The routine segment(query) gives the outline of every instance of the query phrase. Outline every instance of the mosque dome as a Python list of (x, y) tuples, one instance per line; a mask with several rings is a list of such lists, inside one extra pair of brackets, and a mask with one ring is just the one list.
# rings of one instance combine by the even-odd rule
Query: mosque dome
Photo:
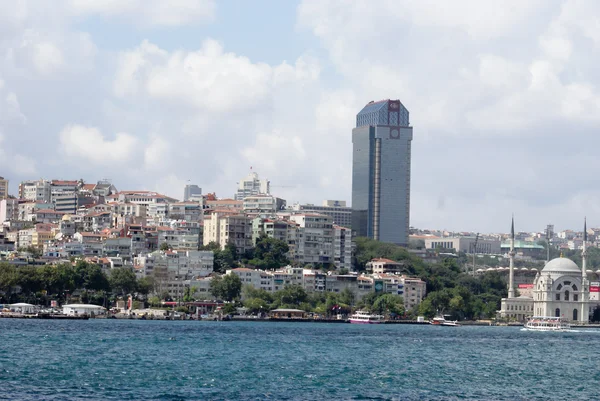
[(552, 260), (547, 263), (542, 270), (542, 273), (558, 272), (565, 273), (572, 272), (576, 272), (581, 273), (581, 269), (577, 266), (575, 262), (567, 258), (560, 257)]

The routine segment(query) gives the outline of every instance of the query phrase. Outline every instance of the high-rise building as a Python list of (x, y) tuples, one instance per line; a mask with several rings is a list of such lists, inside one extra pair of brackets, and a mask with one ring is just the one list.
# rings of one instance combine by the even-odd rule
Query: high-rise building
[(8, 180), (3, 177), (0, 176), (0, 200), (8, 198)]
[(352, 132), (353, 152), (352, 193), (352, 229), (355, 236), (363, 236), (385, 242), (407, 245), (409, 233), (411, 154), (412, 128), (409, 123), (409, 112), (399, 100), (387, 100), (369, 103), (357, 114), (356, 125)]
[(193, 184), (189, 184), (185, 186), (184, 191), (184, 199), (183, 197), (184, 202), (188, 202), (194, 198), (199, 198), (202, 194), (202, 189), (197, 185)]
[(250, 196), (261, 195), (270, 195), (270, 183), (268, 180), (264, 179), (261, 180), (256, 172), (252, 172), (238, 183), (238, 189), (234, 197), (236, 200), (241, 201), (245, 198)]

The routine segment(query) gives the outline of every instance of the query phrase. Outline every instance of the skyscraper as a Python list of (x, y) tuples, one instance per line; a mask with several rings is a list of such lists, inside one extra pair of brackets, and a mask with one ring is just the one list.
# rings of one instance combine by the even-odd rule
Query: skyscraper
[(187, 184), (184, 189), (184, 199), (182, 199), (186, 202), (198, 197), (202, 195), (202, 190), (198, 185), (192, 184)]
[(356, 116), (356, 127), (352, 130), (353, 153), (352, 192), (352, 229), (355, 236), (364, 236), (381, 241), (403, 245), (408, 245), (410, 202), (411, 142), (413, 137), (412, 128), (409, 123), (409, 112), (399, 100), (388, 100), (368, 103)]

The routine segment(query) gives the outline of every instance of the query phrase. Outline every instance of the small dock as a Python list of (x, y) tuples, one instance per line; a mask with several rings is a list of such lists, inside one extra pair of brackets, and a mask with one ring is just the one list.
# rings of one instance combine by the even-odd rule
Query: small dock
[(86, 315), (80, 315), (76, 316), (57, 314), (31, 314), (9, 313), (0, 313), (0, 318), (13, 319), (34, 319), (57, 320), (88, 320), (90, 316)]

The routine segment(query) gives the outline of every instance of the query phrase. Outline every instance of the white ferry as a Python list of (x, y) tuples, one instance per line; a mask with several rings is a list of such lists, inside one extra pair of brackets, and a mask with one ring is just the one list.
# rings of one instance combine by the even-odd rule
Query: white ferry
[(524, 326), (524, 329), (530, 331), (556, 331), (560, 332), (569, 331), (571, 328), (570, 324), (563, 318), (557, 317), (534, 316), (527, 321)]
[(357, 311), (350, 317), (349, 322), (355, 324), (376, 324), (384, 322), (383, 316), (379, 315), (370, 314), (369, 312), (365, 311)]
[(461, 325), (454, 321), (446, 320), (444, 316), (440, 315), (436, 317), (435, 317), (429, 322), (431, 325), (448, 326), (456, 327)]

